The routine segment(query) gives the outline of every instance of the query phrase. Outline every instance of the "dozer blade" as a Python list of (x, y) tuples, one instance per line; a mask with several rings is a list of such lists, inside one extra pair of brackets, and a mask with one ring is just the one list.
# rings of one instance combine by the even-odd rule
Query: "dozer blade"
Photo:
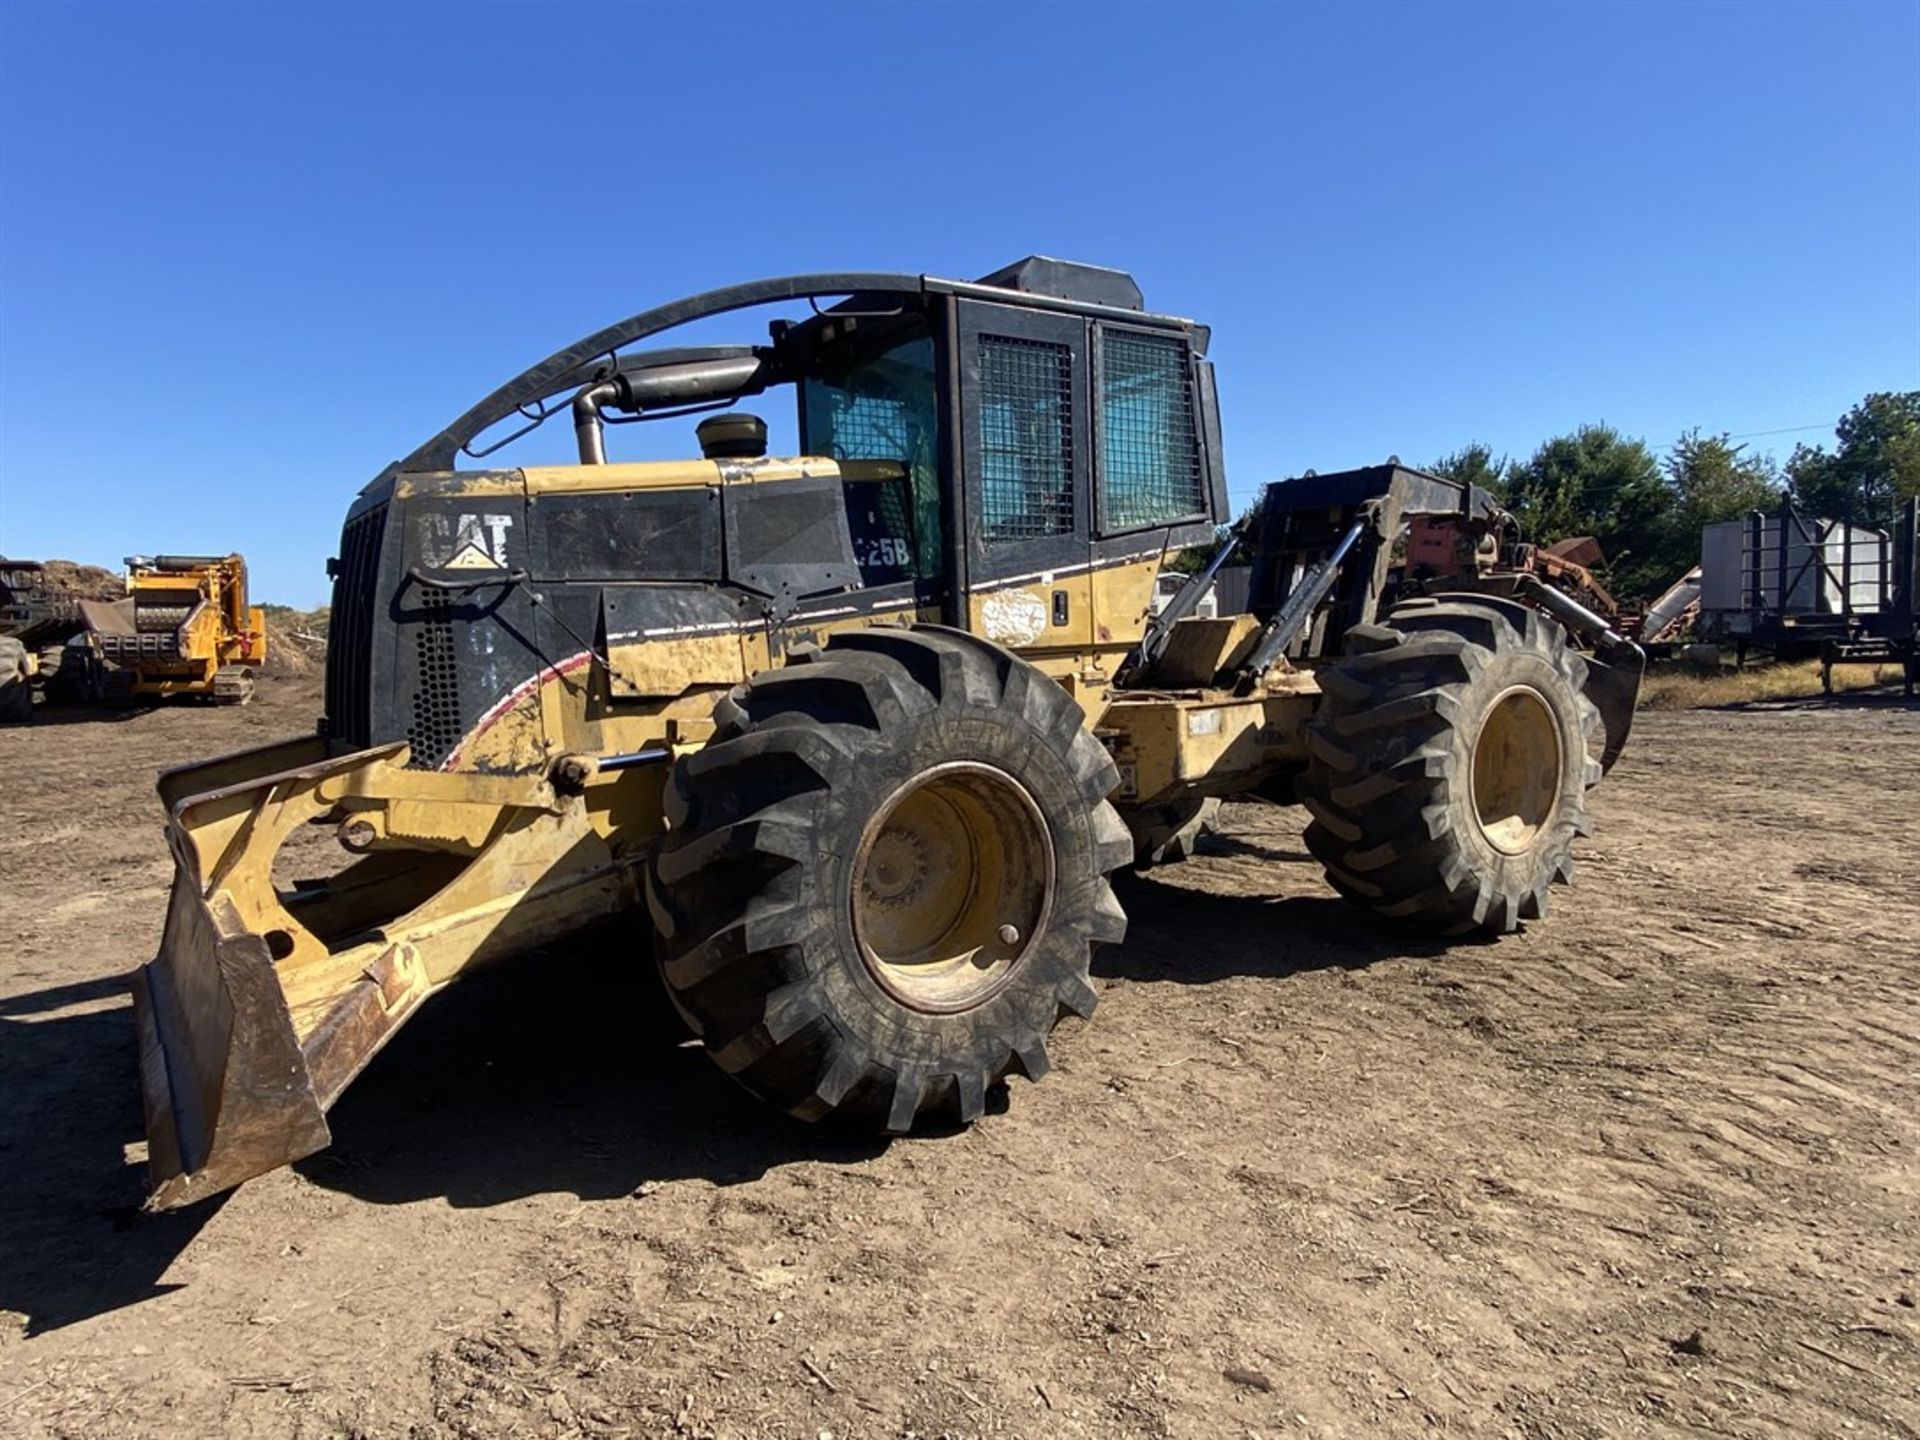
[[(527, 947), (635, 903), (632, 863), (615, 860), (576, 799), (509, 794), (490, 778), (405, 772), (406, 747), (396, 745), (330, 758), (321, 740), (299, 740), (168, 772), (160, 780), (175, 871), (160, 951), (133, 981), (147, 1123), (152, 1210), (185, 1205), (322, 1149), (331, 1140), (325, 1112), (426, 997), (471, 961)], [(429, 803), (443, 831), (438, 847), (374, 850), (325, 882), (276, 886), (273, 859), (288, 836), (308, 822), (389, 814), (387, 791), (417, 798), (437, 787), (443, 794)]]
[[(133, 983), (146, 1113), (153, 1209), (186, 1204), (324, 1148), (330, 1137), (324, 1114), (327, 1099), (315, 1076), (354, 1026), (335, 1026), (319, 1046), (301, 1043), (273, 950), (291, 946), (291, 930), (250, 924), (264, 904), (275, 904), (270, 861), (302, 794), (315, 798), (323, 780), (386, 758), (382, 751), (328, 760), (324, 740), (289, 742), (166, 773), (160, 783), (175, 871), (159, 954), (136, 972)], [(353, 996), (355, 1016), (367, 1008), (361, 996)]]
[(161, 954), (134, 973), (133, 984), (148, 1138), (152, 1209), (186, 1204), (324, 1148), (331, 1137), (264, 942), (204, 903), (177, 879)]

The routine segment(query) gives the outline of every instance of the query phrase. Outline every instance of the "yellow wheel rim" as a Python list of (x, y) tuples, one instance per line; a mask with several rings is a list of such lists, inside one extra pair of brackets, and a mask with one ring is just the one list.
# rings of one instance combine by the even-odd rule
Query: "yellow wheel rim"
[(889, 994), (915, 1010), (945, 1014), (978, 1006), (1008, 982), (1045, 928), (1054, 886), (1054, 856), (1046, 821), (1028, 791), (1003, 770), (978, 762), (952, 762), (928, 770), (894, 792), (866, 826), (851, 874), (854, 936), (870, 973)]
[(1485, 717), (1473, 746), (1471, 794), (1475, 815), (1484, 836), (1497, 849), (1510, 855), (1528, 851), (1554, 812), (1559, 796), (1562, 758), (1559, 726), (1543, 695), (1529, 686), (1514, 686), (1499, 694)]

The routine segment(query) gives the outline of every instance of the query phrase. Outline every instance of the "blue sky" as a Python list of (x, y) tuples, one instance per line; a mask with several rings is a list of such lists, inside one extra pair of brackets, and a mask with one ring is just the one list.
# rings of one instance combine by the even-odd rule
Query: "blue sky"
[[(1153, 306), (1212, 324), (1235, 502), (1270, 478), (1384, 458), (1431, 459), (1475, 437), (1520, 454), (1549, 434), (1601, 419), (1663, 447), (1688, 426), (1743, 435), (1830, 422), (1868, 391), (1920, 386), (1920, 4), (730, 6), (0, 5), (0, 551), (113, 563), (132, 551), (245, 549), (262, 599), (318, 603), (341, 516), (357, 487), (500, 381), (577, 336), (664, 299), (739, 279), (808, 270), (874, 267), (973, 277), (1033, 251), (1130, 268)], [(519, 458), (565, 459), (570, 440), (558, 424)], [(1820, 430), (1755, 439), (1782, 454)]]

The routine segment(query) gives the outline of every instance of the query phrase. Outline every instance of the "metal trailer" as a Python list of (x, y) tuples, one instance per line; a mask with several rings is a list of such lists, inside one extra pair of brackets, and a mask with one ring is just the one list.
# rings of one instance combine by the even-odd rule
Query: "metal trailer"
[(1916, 676), (1915, 615), (1916, 530), (1920, 499), (1904, 503), (1889, 531), (1850, 522), (1801, 516), (1788, 500), (1776, 515), (1754, 514), (1703, 528), (1699, 589), (1700, 631), (1705, 640), (1733, 643), (1740, 664), (1754, 648), (1783, 659), (1819, 657), (1824, 688), (1830, 692), (1832, 667), (1841, 664), (1901, 664), (1907, 693), (1913, 694)]
[(1224, 616), (1230, 616), (1248, 612), (1252, 570), (1251, 565), (1230, 565), (1222, 568), (1216, 579), (1214, 592), (1217, 614)]

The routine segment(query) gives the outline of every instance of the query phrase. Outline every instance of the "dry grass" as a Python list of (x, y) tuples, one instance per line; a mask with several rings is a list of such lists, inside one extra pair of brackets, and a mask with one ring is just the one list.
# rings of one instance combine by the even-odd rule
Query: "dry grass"
[[(1639, 697), (1641, 709), (1698, 709), (1757, 702), (1816, 698), (1822, 693), (1819, 661), (1808, 660), (1786, 663), (1755, 665), (1741, 670), (1725, 667), (1704, 670), (1680, 664), (1649, 669)], [(1902, 677), (1899, 665), (1837, 666), (1832, 673), (1835, 692), (1865, 690), (1900, 683)]]

